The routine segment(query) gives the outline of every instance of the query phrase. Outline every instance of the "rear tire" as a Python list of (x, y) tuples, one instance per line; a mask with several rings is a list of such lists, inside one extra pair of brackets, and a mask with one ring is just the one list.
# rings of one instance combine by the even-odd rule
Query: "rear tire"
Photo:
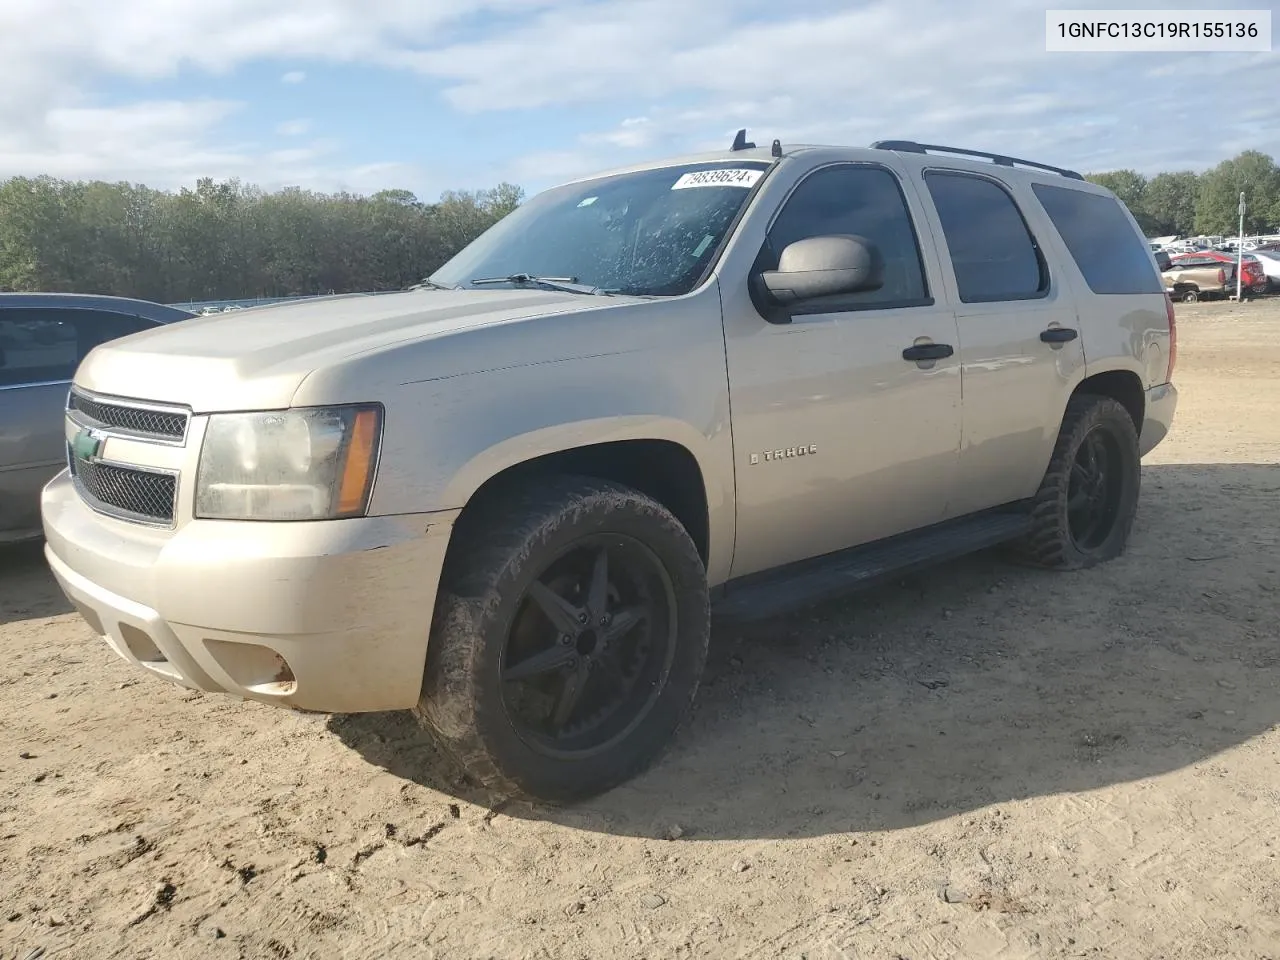
[(565, 804), (601, 793), (640, 773), (664, 751), (689, 711), (703, 671), (709, 640), (709, 595), (703, 562), (687, 531), (663, 505), (631, 488), (590, 478), (554, 477), (533, 482), (500, 503), (494, 498), (462, 518), (442, 581), (430, 639), (422, 694), (415, 713), (434, 738), (474, 780), (500, 793)]
[(1033, 530), (1015, 545), (1020, 558), (1037, 566), (1065, 570), (1086, 568), (1115, 558), (1125, 549), (1136, 515), (1140, 487), (1141, 465), (1137, 430), (1126, 408), (1111, 398), (1082, 393), (1069, 400), (1049, 467), (1032, 504)]
[(1183, 292), (1181, 296), (1181, 301), (1185, 303), (1192, 303), (1197, 302), (1200, 298), (1199, 292), (1195, 290), (1189, 290)]

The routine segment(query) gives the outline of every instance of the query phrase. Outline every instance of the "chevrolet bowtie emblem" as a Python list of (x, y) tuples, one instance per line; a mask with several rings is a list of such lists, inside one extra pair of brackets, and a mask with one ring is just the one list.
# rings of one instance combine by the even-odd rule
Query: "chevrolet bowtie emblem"
[(105, 440), (103, 436), (89, 428), (81, 428), (72, 442), (72, 451), (77, 458), (91, 462), (97, 459)]

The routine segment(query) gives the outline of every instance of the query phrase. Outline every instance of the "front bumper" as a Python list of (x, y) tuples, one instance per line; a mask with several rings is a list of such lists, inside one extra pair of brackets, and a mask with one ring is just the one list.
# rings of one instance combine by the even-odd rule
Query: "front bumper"
[(1146, 390), (1144, 410), (1144, 418), (1139, 439), (1140, 456), (1145, 456), (1168, 436), (1176, 410), (1179, 392), (1171, 382)]
[(451, 528), (450, 516), (418, 515), (291, 523), (191, 521), (172, 531), (160, 531), (97, 514), (83, 502), (65, 470), (42, 491), (42, 509), (48, 562), (63, 591), (91, 626), (120, 657), (150, 673), (183, 686), (306, 710), (345, 713), (409, 708), (419, 697), (437, 585)]

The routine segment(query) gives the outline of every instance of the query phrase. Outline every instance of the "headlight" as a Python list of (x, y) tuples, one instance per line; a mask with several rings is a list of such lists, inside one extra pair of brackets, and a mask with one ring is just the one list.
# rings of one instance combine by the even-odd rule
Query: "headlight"
[(367, 505), (380, 448), (382, 411), (377, 405), (211, 415), (204, 437), (196, 479), (195, 514), (198, 518), (277, 521), (333, 519), (364, 515)]

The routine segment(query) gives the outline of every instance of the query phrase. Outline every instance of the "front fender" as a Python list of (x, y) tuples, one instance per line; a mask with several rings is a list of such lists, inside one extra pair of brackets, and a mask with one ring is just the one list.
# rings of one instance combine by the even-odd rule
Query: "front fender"
[[(688, 423), (668, 417), (640, 414), (630, 414), (569, 422), (553, 423), (505, 438), (477, 452), (458, 468), (442, 490), (441, 499), (450, 508), (464, 506), (481, 486), (507, 469), (547, 455), (593, 445), (630, 440), (656, 440), (674, 443), (686, 449), (696, 460), (706, 482), (719, 469), (714, 452), (714, 440), (708, 438)], [(728, 498), (709, 488), (706, 494), (711, 511)]]
[(653, 339), (662, 346), (637, 347), (561, 361), (530, 363), (401, 386), (387, 410), (382, 453), (370, 511), (379, 514), (419, 513), (463, 508), (482, 485), (510, 467), (547, 455), (591, 445), (630, 440), (657, 440), (678, 444), (691, 454), (702, 472), (708, 509), (712, 584), (727, 577), (734, 537), (733, 469), (725, 356), (717, 316), (712, 335), (697, 335), (693, 324), (667, 344), (658, 330)]

